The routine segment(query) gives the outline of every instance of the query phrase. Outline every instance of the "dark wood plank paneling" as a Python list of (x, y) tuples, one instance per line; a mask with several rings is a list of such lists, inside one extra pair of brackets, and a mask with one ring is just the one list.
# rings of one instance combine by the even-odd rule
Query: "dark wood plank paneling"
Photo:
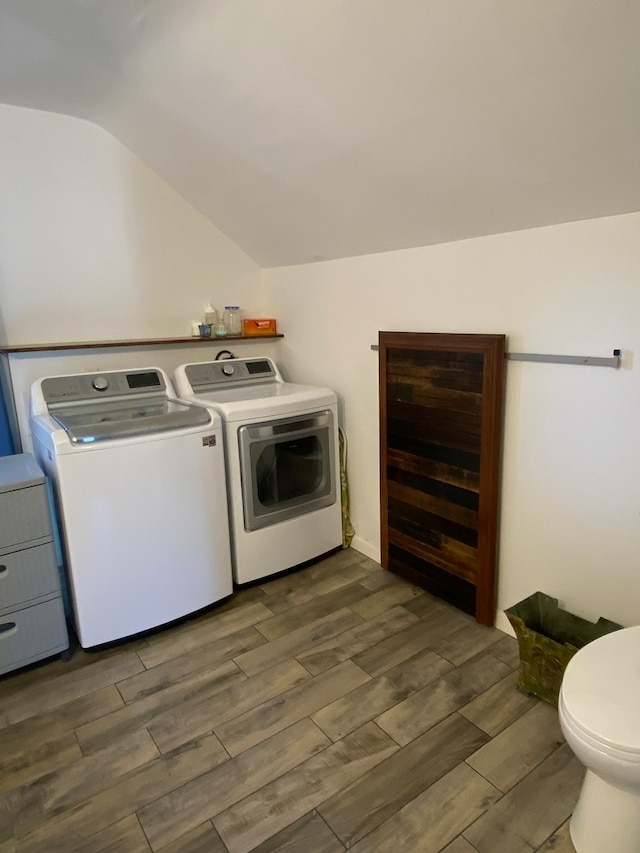
[(442, 536), (451, 537), (476, 549), (478, 540), (477, 528), (463, 525), (426, 511), (417, 506), (398, 500), (390, 499), (388, 506), (388, 518), (390, 526), (415, 538), (421, 538), (425, 541), (438, 542)]
[(446, 519), (467, 526), (475, 528), (477, 524), (478, 514), (475, 510), (462, 507), (451, 502), (431, 496), (421, 490), (397, 483), (387, 477), (387, 487), (389, 497), (401, 500)]
[(505, 338), (501, 335), (454, 335), (380, 332), (380, 386), (382, 554), (383, 565), (476, 616), (479, 621), (493, 625), (495, 613), (495, 572)]
[(476, 615), (476, 585), (456, 576), (436, 565), (410, 553), (389, 542), (388, 549), (389, 568), (399, 575), (454, 605), (464, 612)]
[(457, 486), (472, 491), (479, 491), (479, 472), (448, 464), (406, 452), (389, 448), (387, 455), (388, 465), (445, 483)]
[(412, 538), (390, 527), (389, 536), (389, 541), (406, 551), (475, 584), (477, 579), (477, 549), (469, 548), (460, 543), (442, 536), (436, 544), (427, 542), (424, 537)]

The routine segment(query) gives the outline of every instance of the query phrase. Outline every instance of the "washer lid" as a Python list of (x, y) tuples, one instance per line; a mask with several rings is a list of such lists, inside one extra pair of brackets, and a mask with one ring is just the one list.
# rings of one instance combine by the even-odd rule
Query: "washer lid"
[(52, 418), (66, 431), (72, 444), (86, 444), (102, 441), (148, 435), (188, 427), (201, 426), (212, 422), (212, 415), (207, 409), (162, 397), (161, 399), (147, 399), (139, 398), (134, 405), (131, 400), (118, 404), (112, 401), (84, 406), (75, 406), (63, 411), (51, 411)]
[(640, 626), (612, 632), (586, 645), (572, 658), (567, 666), (562, 683), (562, 695), (565, 708), (572, 720), (591, 737), (604, 744), (627, 752), (640, 754)]

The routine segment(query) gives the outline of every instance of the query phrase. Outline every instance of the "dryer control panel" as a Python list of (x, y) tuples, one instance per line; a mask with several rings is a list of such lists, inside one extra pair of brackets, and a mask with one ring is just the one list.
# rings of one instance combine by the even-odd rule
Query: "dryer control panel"
[(205, 363), (190, 364), (185, 367), (185, 374), (194, 393), (201, 393), (226, 387), (281, 382), (281, 377), (272, 361), (265, 357), (244, 359), (230, 359)]

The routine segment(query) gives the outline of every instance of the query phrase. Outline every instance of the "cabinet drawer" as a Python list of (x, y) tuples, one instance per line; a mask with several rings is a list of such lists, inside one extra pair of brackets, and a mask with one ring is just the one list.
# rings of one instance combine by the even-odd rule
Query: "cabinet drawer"
[(53, 542), (0, 555), (0, 614), (38, 597), (59, 593), (60, 583)]
[(48, 601), (0, 616), (0, 674), (62, 651), (68, 648), (68, 638), (62, 602), (60, 596)]
[(46, 487), (43, 483), (30, 487), (8, 491), (0, 493), (0, 548), (7, 548), (39, 538), (52, 535)]

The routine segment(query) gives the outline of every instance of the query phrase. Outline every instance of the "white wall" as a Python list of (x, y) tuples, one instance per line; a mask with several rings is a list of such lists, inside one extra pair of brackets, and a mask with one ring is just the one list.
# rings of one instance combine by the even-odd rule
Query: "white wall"
[(498, 626), (510, 630), (501, 611), (538, 589), (557, 597), (565, 606), (589, 619), (600, 614), (628, 625), (640, 622), (640, 385), (636, 364), (640, 346), (640, 214), (632, 214), (416, 249), (264, 271), (264, 277), (272, 310), (285, 334), (281, 353), (292, 379), (330, 385), (338, 391), (349, 440), (349, 475), (356, 548), (375, 558), (379, 557), (379, 500), (377, 354), (370, 349), (380, 330), (443, 332), (507, 333), (510, 351), (610, 356), (614, 347), (624, 352), (622, 369), (510, 362), (507, 371), (498, 608)]
[[(263, 314), (263, 293), (258, 266), (141, 161), (105, 131), (91, 123), (62, 115), (0, 105), (0, 344), (16, 344), (190, 336), (191, 320), (200, 319), (209, 300), (219, 307), (237, 303), (255, 316)], [(10, 372), (23, 450), (29, 450), (28, 411), (30, 383), (41, 375), (155, 365), (170, 370), (186, 360), (206, 360), (217, 352), (215, 345), (182, 348), (108, 349), (17, 355), (3, 360), (4, 385)], [(247, 344), (242, 355), (252, 354), (255, 345)]]
[(263, 313), (257, 265), (142, 162), (105, 131), (94, 124), (62, 115), (0, 105), (0, 298), (2, 343), (11, 344), (188, 335), (191, 320), (199, 317), (209, 299), (219, 306), (236, 303), (255, 313)]

